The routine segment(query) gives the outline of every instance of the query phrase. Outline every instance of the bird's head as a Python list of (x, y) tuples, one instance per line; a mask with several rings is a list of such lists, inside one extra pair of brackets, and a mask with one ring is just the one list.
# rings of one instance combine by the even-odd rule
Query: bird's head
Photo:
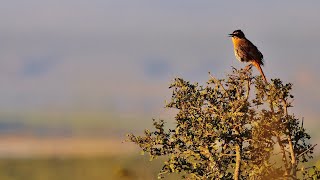
[(235, 32), (234, 30), (232, 34), (229, 34), (229, 37), (236, 38), (245, 38), (245, 37), (244, 33), (240, 30), (235, 30)]

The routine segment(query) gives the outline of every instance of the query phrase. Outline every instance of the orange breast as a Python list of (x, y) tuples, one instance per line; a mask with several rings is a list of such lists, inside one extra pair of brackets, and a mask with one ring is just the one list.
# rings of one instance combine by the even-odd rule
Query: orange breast
[(232, 41), (235, 49), (236, 48), (237, 48), (239, 44), (239, 42), (240, 44), (242, 40), (241, 39), (232, 37)]
[(241, 39), (232, 37), (232, 41), (234, 46), (234, 52), (236, 59), (240, 61), (241, 63), (242, 61), (241, 56), (239, 55), (237, 50), (240, 43), (243, 43), (241, 42), (242, 40)]

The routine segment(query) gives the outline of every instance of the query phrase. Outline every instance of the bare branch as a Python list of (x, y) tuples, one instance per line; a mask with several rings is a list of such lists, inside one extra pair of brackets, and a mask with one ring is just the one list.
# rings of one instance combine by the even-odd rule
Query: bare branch
[(217, 80), (216, 78), (212, 76), (210, 72), (208, 72), (210, 77), (212, 78), (214, 82), (220, 85), (222, 89), (225, 93), (225, 94), (229, 96), (228, 92), (226, 90), (222, 84), (221, 81)]
[(314, 149), (315, 145), (316, 146), (318, 145), (316, 144), (312, 146), (298, 155), (297, 158), (301, 157), (302, 155), (313, 149)]

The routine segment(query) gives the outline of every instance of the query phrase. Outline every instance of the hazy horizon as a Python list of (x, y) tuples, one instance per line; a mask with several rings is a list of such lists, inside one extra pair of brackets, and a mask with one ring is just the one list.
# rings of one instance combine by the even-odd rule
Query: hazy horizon
[[(27, 2), (6, 1), (1, 3), (0, 20), (0, 81), (2, 85), (0, 89), (0, 121), (10, 122), (12, 117), (19, 116), (21, 120), (47, 124), (74, 122), (75, 117), (84, 117), (80, 122), (86, 126), (96, 123), (110, 129), (141, 123), (153, 118), (170, 118), (173, 114), (163, 109), (164, 101), (170, 99), (171, 91), (167, 88), (173, 78), (178, 76), (191, 81), (203, 84), (209, 79), (207, 72), (222, 78), (231, 70), (231, 66), (240, 68), (246, 65), (236, 60), (233, 53), (231, 40), (226, 35), (236, 29), (242, 29), (246, 35), (261, 51), (265, 58), (264, 70), (268, 79), (277, 78), (294, 83), (294, 113), (299, 117), (304, 117), (306, 126), (313, 132), (317, 132), (320, 102), (320, 73), (317, 69), (319, 65), (319, 48), (320, 14), (318, 9), (320, 2), (307, 3), (299, 1), (274, 1), (261, 2), (251, 1), (239, 3), (228, 1), (215, 2), (207, 0), (198, 2), (187, 0), (182, 2), (172, 1), (105, 1), (94, 0), (90, 1), (49, 1), (31, 0)], [(101, 120), (89, 120), (94, 117)]]

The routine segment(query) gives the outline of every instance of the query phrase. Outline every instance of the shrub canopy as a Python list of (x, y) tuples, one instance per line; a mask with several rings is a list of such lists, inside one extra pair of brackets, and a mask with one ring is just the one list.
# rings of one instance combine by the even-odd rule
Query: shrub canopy
[(303, 163), (308, 161), (311, 157), (315, 146), (309, 143), (310, 136), (303, 126), (303, 122), (287, 111), (292, 106), (293, 96), (291, 92), (292, 84), (283, 84), (280, 79), (274, 79), (266, 85), (260, 76), (254, 77), (251, 70), (234, 69), (225, 79), (218, 79), (212, 76), (204, 87), (196, 83), (191, 83), (180, 78), (176, 78), (169, 87), (173, 90), (171, 100), (165, 107), (179, 110), (175, 117), (176, 125), (174, 129), (166, 129), (164, 120), (154, 121), (155, 131), (145, 130), (144, 136), (128, 135), (128, 140), (140, 146), (144, 152), (148, 153), (152, 159), (162, 155), (168, 158), (159, 174), (160, 179), (164, 174), (178, 172), (183, 178), (200, 179), (297, 179), (320, 178), (319, 172), (316, 167), (304, 167)]

